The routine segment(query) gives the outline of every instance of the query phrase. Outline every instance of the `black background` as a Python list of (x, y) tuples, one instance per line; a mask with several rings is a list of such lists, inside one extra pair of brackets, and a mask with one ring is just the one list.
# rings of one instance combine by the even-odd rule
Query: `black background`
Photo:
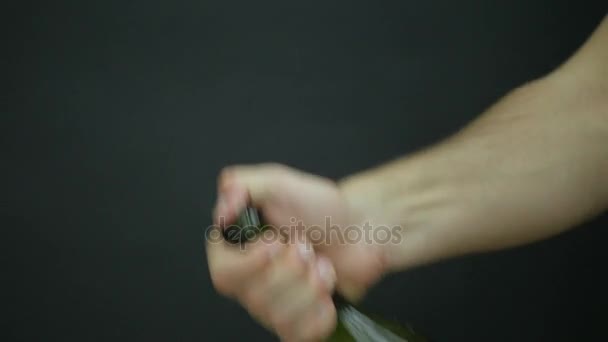
[[(513, 87), (547, 73), (575, 51), (605, 15), (607, 6), (601, 1), (256, 1), (69, 1), (7, 2), (4, 13), (2, 117), (2, 227), (4, 301), (6, 341), (178, 341), (273, 339), (236, 304), (216, 295), (210, 283), (204, 254), (203, 231), (209, 223), (217, 171), (229, 163), (277, 161), (336, 179), (433, 143), (468, 122)], [(570, 232), (537, 244), (494, 254), (451, 260), (390, 277), (374, 289), (364, 304), (374, 311), (410, 322), (439, 341), (546, 341), (603, 340), (606, 281), (599, 278), (604, 273), (606, 216)]]

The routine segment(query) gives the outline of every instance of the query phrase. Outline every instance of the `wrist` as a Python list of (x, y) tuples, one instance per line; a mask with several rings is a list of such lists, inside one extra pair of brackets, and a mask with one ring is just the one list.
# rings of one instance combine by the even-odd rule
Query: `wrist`
[(458, 210), (458, 190), (450, 178), (454, 175), (445, 167), (439, 166), (445, 162), (436, 156), (433, 150), (397, 160), (380, 167), (347, 177), (337, 183), (346, 200), (355, 221), (371, 225), (373, 229), (387, 226), (392, 235), (389, 242), (380, 244), (386, 259), (387, 272), (394, 272), (430, 262), (441, 258), (445, 251), (445, 240), (440, 232), (445, 227), (455, 223)]

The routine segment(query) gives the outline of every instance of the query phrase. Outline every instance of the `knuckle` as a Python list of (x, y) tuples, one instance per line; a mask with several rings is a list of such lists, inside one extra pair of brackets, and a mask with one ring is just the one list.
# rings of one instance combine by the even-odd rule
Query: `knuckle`
[(325, 340), (335, 329), (337, 323), (337, 319), (336, 315), (335, 310), (329, 312), (327, 317), (323, 317), (323, 320), (316, 320), (311, 325), (307, 325), (307, 329), (303, 329), (301, 332), (303, 339), (308, 340)]
[(287, 288), (293, 287), (296, 283), (289, 275), (285, 274), (280, 274), (282, 275), (277, 276), (270, 281), (268, 283), (268, 287), (270, 296), (275, 293), (279, 293), (283, 290)]
[(307, 270), (305, 266), (301, 265), (297, 265), (296, 267), (292, 268), (292, 274), (294, 278), (299, 279), (303, 278), (306, 276), (307, 272)]
[(211, 274), (211, 277), (212, 283), (217, 292), (218, 292), (223, 295), (228, 295), (231, 293), (232, 285), (230, 279), (226, 273), (217, 271)]
[(263, 168), (268, 174), (270, 176), (277, 182), (281, 182), (289, 178), (290, 172), (290, 168), (285, 165), (278, 163), (267, 163)]
[(231, 177), (234, 173), (234, 170), (237, 168), (234, 166), (228, 166), (223, 168), (222, 168), (219, 173), (218, 179), (221, 181), (224, 181)]
[(250, 290), (245, 292), (241, 299), (243, 306), (247, 308), (251, 312), (259, 316), (264, 316), (267, 310), (267, 306), (265, 301), (263, 297), (256, 291)]
[(308, 285), (312, 294), (312, 298), (318, 299), (323, 297), (327, 295), (328, 293), (327, 287), (318, 279), (312, 279), (308, 280)]
[(299, 260), (292, 260), (295, 258), (291, 258), (293, 259), (287, 261), (286, 267), (286, 271), (287, 277), (291, 280), (300, 280), (305, 277), (307, 273), (307, 269), (305, 265)]
[(284, 171), (288, 168), (284, 164), (276, 162), (268, 162), (260, 165), (261, 166), (267, 170), (271, 171), (280, 172)]
[(319, 338), (323, 339), (327, 337), (335, 330), (337, 322), (337, 318), (334, 310), (334, 314), (328, 320), (323, 323), (319, 325), (318, 338)]
[(273, 328), (279, 335), (287, 336), (291, 335), (291, 331), (293, 331), (293, 321), (284, 315), (279, 312), (275, 311), (270, 314), (270, 321)]
[(249, 246), (246, 252), (249, 259), (244, 261), (246, 263), (247, 267), (250, 271), (256, 271), (261, 273), (268, 268), (270, 263), (270, 259), (262, 246), (255, 243)]
[(325, 336), (322, 332), (320, 327), (318, 326), (309, 326), (308, 328), (300, 330), (299, 336), (302, 340), (309, 341), (322, 341)]

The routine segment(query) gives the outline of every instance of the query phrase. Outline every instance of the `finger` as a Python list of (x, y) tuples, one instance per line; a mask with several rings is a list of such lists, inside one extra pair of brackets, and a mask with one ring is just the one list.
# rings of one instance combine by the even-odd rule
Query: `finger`
[(249, 194), (249, 198), (254, 206), (263, 206), (266, 201), (271, 197), (274, 190), (279, 183), (280, 178), (288, 174), (287, 167), (279, 164), (269, 163), (252, 165), (237, 165), (225, 168), (221, 173), (218, 185), (220, 190), (238, 184), (245, 187)]
[(302, 324), (298, 325), (294, 334), (295, 336), (294, 340), (301, 341), (315, 341), (324, 340), (335, 330), (337, 319), (337, 315), (335, 307), (330, 297), (327, 296), (317, 301), (315, 307), (311, 307), (302, 320)]
[(315, 265), (316, 271), (313, 275), (314, 275), (314, 282), (316, 283), (329, 293), (333, 292), (337, 278), (336, 272), (334, 268), (333, 264), (327, 256), (318, 255), (316, 259)]
[(278, 296), (276, 303), (284, 303), (272, 310), (273, 314), (270, 318), (271, 323), (279, 335), (284, 336), (292, 336), (296, 335), (300, 325), (304, 323), (305, 315), (312, 307), (316, 306), (317, 300), (317, 294), (314, 289), (306, 284), (306, 280), (300, 283), (295, 285), (287, 291)]
[[(274, 322), (277, 326), (279, 332), (298, 341), (302, 341), (315, 336), (314, 330), (309, 332), (311, 327), (318, 330), (319, 325), (314, 316), (319, 315), (331, 316), (331, 307), (327, 307), (327, 298), (330, 298), (334, 287), (335, 279), (335, 273), (329, 259), (323, 256), (317, 256), (309, 266), (306, 278), (300, 281), (279, 296), (279, 303), (286, 299), (289, 300), (289, 305), (282, 305), (276, 310), (279, 320)], [(327, 330), (322, 325), (321, 328), (316, 334), (321, 335)], [(279, 319), (283, 317), (282, 321)]]
[(270, 262), (271, 259), (283, 248), (281, 243), (278, 241), (265, 242), (260, 239), (242, 246), (238, 245), (232, 245), (224, 241), (207, 243), (207, 255), (210, 272), (211, 277), (214, 285), (219, 292), (230, 296), (235, 295), (247, 282), (263, 272)]
[(305, 248), (291, 243), (286, 245), (283, 253), (276, 257), (273, 261), (267, 277), (259, 287), (264, 291), (270, 302), (276, 302), (277, 296), (298, 284), (306, 277), (309, 269), (314, 261), (314, 251), (310, 248)]
[(282, 335), (292, 337), (300, 341), (301, 330), (305, 329), (309, 326), (312, 319), (309, 313), (314, 312), (320, 314), (319, 308), (324, 305), (324, 298), (328, 297), (329, 293), (324, 286), (319, 286), (318, 281), (314, 275), (316, 274), (313, 269), (308, 278), (303, 280), (278, 297), (280, 302), (289, 300), (288, 305), (282, 305), (276, 309), (273, 324), (277, 327), (277, 331)]
[(224, 188), (219, 192), (217, 202), (213, 214), (214, 225), (215, 224), (223, 228), (234, 222), (247, 205), (248, 199), (248, 192), (245, 186), (233, 183), (229, 186)]
[(249, 311), (272, 327), (280, 336), (287, 336), (293, 334), (294, 326), (299, 323), (298, 319), (314, 301), (319, 288), (311, 285), (311, 275), (316, 275), (316, 266), (313, 254), (302, 255), (297, 246), (289, 245), (279, 257), (275, 259), (267, 270), (267, 276), (262, 279), (251, 288), (245, 299), (248, 305)]

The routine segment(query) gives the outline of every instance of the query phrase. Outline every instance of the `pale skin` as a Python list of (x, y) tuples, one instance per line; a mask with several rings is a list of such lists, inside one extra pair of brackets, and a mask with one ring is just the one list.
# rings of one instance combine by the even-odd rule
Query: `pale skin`
[[(206, 247), (211, 277), (218, 292), (239, 302), (254, 318), (284, 341), (318, 341), (328, 336), (335, 327), (336, 313), (330, 298), (335, 288), (352, 300), (358, 300), (387, 274), (453, 257), (509, 248), (526, 244), (560, 234), (602, 213), (608, 206), (608, 16), (574, 55), (550, 74), (513, 90), (457, 133), (421, 151), (335, 181), (276, 164), (238, 165), (225, 168), (218, 177), (218, 201), (213, 215), (216, 223), (222, 218), (230, 224), (247, 204), (260, 208), (269, 224), (277, 226), (292, 224), (292, 218), (302, 221), (305, 227), (324, 224), (326, 215), (340, 227), (370, 223), (372, 227), (382, 225), (403, 227), (403, 240), (397, 244), (370, 244), (363, 241), (353, 244), (313, 244), (307, 238), (257, 242), (247, 245), (245, 252), (223, 243), (208, 243)], [(306, 243), (312, 248), (300, 248)]]

